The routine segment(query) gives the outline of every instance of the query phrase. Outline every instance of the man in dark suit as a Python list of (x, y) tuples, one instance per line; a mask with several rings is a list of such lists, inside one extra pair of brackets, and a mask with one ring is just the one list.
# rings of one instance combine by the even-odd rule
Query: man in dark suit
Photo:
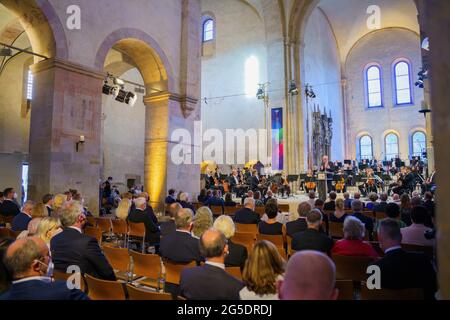
[(69, 289), (65, 281), (52, 281), (48, 267), (51, 261), (48, 248), (44, 241), (36, 237), (17, 240), (11, 244), (6, 252), (5, 265), (12, 275), (13, 279), (13, 283), (7, 292), (0, 296), (0, 300), (89, 300), (85, 293), (76, 289)]
[(187, 193), (181, 193), (180, 196), (180, 200), (179, 202), (183, 208), (187, 208), (192, 210), (193, 214), (196, 211), (192, 204), (192, 203), (189, 202), (189, 197)]
[(388, 196), (386, 193), (382, 193), (380, 196), (380, 203), (374, 206), (374, 211), (377, 212), (386, 212), (386, 211)]
[(245, 224), (258, 224), (261, 220), (260, 215), (254, 211), (255, 207), (255, 200), (252, 198), (246, 198), (244, 201), (244, 208), (240, 209), (239, 210), (235, 212), (234, 218), (234, 222), (236, 223)]
[(352, 202), (352, 206), (353, 216), (357, 218), (362, 222), (364, 223), (366, 231), (367, 231), (369, 235), (369, 238), (372, 242), (372, 236), (374, 229), (374, 223), (371, 217), (366, 216), (362, 213), (363, 207), (363, 203), (359, 200), (355, 200)]
[(200, 241), (200, 249), (201, 253), (206, 259), (205, 265), (182, 270), (180, 279), (179, 294), (184, 297), (190, 300), (239, 300), (239, 293), (243, 286), (242, 282), (230, 275), (225, 270), (225, 257), (228, 253), (228, 247), (226, 238), (223, 233), (215, 229), (209, 229), (202, 234)]
[(33, 201), (29, 200), (23, 205), (22, 210), (19, 214), (15, 216), (12, 222), (12, 230), (17, 232), (27, 230), (29, 222), (32, 220), (32, 212), (35, 204)]
[(398, 221), (389, 218), (381, 221), (379, 226), (378, 237), (381, 249), (385, 252), (384, 257), (374, 263), (380, 268), (381, 274), (381, 287), (388, 289), (398, 289), (423, 288), (425, 299), (434, 299), (434, 295), (437, 289), (436, 274), (430, 260), (423, 254), (404, 251), (401, 246), (402, 236)]
[(173, 189), (169, 189), (168, 194), (168, 195), (165, 200), (165, 203), (169, 205), (176, 202), (175, 190)]
[(55, 197), (51, 194), (47, 194), (43, 196), (42, 201), (46, 208), (48, 213), (48, 216), (51, 216), (52, 214), (53, 209), (52, 209), (54, 198)]
[(329, 157), (326, 155), (324, 155), (322, 159), (322, 162), (320, 166), (319, 170), (325, 173), (326, 173), (327, 187), (327, 192), (331, 192), (332, 190), (332, 185), (334, 169), (334, 165), (333, 162), (329, 161)]
[[(138, 197), (139, 198), (141, 197), (146, 199), (146, 206), (145, 211), (147, 214), (150, 217), (154, 224), (158, 226), (159, 224), (158, 220), (150, 203), (150, 197), (148, 193), (146, 192), (141, 192)], [(130, 213), (132, 211), (131, 209)]]
[(221, 198), (219, 190), (213, 190), (212, 193), (212, 197), (208, 199), (205, 203), (205, 206), (219, 206), (223, 207), (224, 205), (224, 200)]
[(175, 216), (176, 231), (165, 236), (161, 239), (160, 248), (160, 253), (161, 257), (175, 263), (186, 264), (195, 261), (199, 264), (202, 260), (199, 249), (199, 240), (191, 236), (191, 232), (193, 225), (193, 214), (192, 210), (186, 208), (178, 211)]
[(324, 233), (319, 230), (321, 226), (322, 222), (322, 215), (319, 210), (315, 209), (310, 211), (307, 215), (306, 220), (308, 227), (308, 229), (302, 232), (296, 233), (293, 235), (292, 242), (292, 249), (296, 251), (308, 250), (312, 250), (319, 251), (325, 253), (330, 253), (334, 244), (333, 240)]
[(15, 216), (19, 214), (20, 212), (20, 208), (16, 201), (17, 195), (14, 189), (12, 188), (6, 188), (3, 193), (4, 195), (4, 200), (1, 205), (0, 208), (0, 214), (4, 216)]
[(334, 211), (335, 209), (335, 203), (337, 196), (336, 192), (330, 192), (329, 195), (329, 201), (325, 203), (324, 208), (324, 210), (329, 211)]
[(143, 197), (139, 197), (134, 201), (135, 205), (135, 209), (128, 215), (128, 221), (134, 223), (144, 223), (145, 227), (145, 240), (150, 246), (155, 246), (158, 252), (158, 248), (160, 240), (160, 230), (158, 226), (154, 222), (151, 216), (147, 210), (147, 199)]
[(253, 174), (251, 178), (251, 190), (256, 191), (260, 190), (259, 189), (260, 179), (259, 179), (257, 171), (253, 171)]
[(94, 277), (105, 280), (110, 280), (115, 281), (116, 279), (113, 269), (106, 258), (103, 254), (99, 245), (96, 239), (87, 235), (83, 234), (83, 228), (87, 221), (84, 212), (82, 205), (75, 200), (65, 204), (60, 217), (64, 230), (52, 238), (50, 245), (55, 269), (65, 272), (69, 266), (78, 266), (83, 274), (86, 273)]

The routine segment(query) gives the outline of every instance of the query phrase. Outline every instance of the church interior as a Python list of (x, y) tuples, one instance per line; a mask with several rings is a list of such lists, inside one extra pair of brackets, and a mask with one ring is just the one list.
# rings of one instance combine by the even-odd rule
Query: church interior
[[(0, 272), (0, 300), (66, 299), (123, 300), (128, 299), (249, 300), (371, 300), (450, 300), (450, 199), (445, 191), (450, 190), (449, 111), (450, 55), (450, 1), (438, 0), (133, 0), (0, 0)], [(320, 278), (311, 266), (316, 264), (323, 274), (330, 274), (330, 289), (319, 279), (309, 290), (294, 270), (304, 267), (303, 277)], [(49, 277), (54, 283), (80, 273), (79, 285), (74, 289), (48, 284), (38, 277)], [(82, 257), (82, 252), (95, 252), (95, 257)], [(210, 278), (212, 285), (199, 286)], [(66, 271), (75, 264), (79, 271)], [(264, 279), (256, 270), (266, 270)], [(373, 275), (367, 270), (376, 265)]]

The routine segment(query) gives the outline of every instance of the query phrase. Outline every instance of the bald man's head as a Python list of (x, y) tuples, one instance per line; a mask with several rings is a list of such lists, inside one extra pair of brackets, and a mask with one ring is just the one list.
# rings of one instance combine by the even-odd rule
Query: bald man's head
[(281, 300), (333, 300), (337, 299), (338, 292), (335, 288), (335, 266), (332, 260), (324, 254), (316, 251), (301, 251), (292, 256), (288, 262), (284, 280), (279, 283), (279, 296)]
[(202, 256), (209, 260), (215, 258), (220, 259), (224, 258), (227, 245), (227, 241), (225, 235), (220, 231), (214, 228), (210, 228), (201, 235), (200, 242), (200, 252)]
[(18, 240), (17, 240), (8, 247), (5, 258), (5, 264), (15, 280), (21, 279), (34, 276), (40, 276), (45, 275), (49, 260), (49, 253), (48, 248), (44, 241), (37, 237), (30, 237)]
[(169, 205), (169, 211), (168, 209), (169, 214), (171, 217), (175, 217), (176, 215), (182, 208), (181, 204), (180, 204), (177, 202), (176, 202)]

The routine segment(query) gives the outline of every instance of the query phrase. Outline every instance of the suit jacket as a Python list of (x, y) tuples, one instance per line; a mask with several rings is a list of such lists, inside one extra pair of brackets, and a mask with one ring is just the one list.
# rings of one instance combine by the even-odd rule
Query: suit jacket
[(332, 211), (330, 210), (334, 211), (335, 209), (335, 201), (333, 200), (331, 201), (330, 201), (324, 204), (324, 210), (325, 210), (329, 211), (328, 210)]
[(243, 286), (242, 282), (230, 275), (224, 270), (218, 267), (206, 264), (205, 265), (193, 268), (185, 269), (181, 272), (179, 294), (189, 300), (239, 300), (239, 293)]
[(54, 282), (37, 280), (30, 280), (13, 284), (7, 292), (0, 296), (0, 300), (89, 300), (88, 296), (82, 291), (75, 289), (69, 290), (65, 281), (56, 281)]
[(81, 233), (77, 230), (70, 228), (65, 228), (64, 231), (53, 237), (50, 244), (52, 256), (52, 260), (55, 266), (55, 269), (65, 272), (69, 266), (75, 265), (80, 267), (82, 273), (86, 273), (100, 279), (116, 281), (116, 278), (113, 269), (101, 250), (96, 239), (87, 235)]
[(211, 197), (205, 202), (205, 206), (224, 206), (224, 200), (220, 198), (216, 197)]
[(294, 234), (300, 232), (302, 232), (308, 229), (307, 225), (306, 220), (305, 218), (299, 218), (299, 219), (287, 223), (286, 226), (286, 233), (291, 237), (293, 237)]
[(185, 201), (181, 201), (179, 202), (183, 209), (184, 208), (188, 208), (190, 209), (195, 213), (196, 211), (192, 204)]
[(176, 231), (176, 228), (174, 220), (169, 220), (160, 223), (160, 227), (161, 237), (164, 237)]
[(4, 216), (15, 216), (19, 214), (20, 213), (20, 209), (18, 205), (13, 201), (9, 200), (4, 200), (0, 207), (0, 214)]
[(292, 241), (292, 249), (296, 251), (309, 250), (314, 250), (326, 253), (330, 252), (334, 244), (333, 240), (326, 235), (326, 234), (321, 232), (314, 229), (308, 229), (302, 232), (294, 234)]
[(160, 248), (160, 253), (163, 258), (171, 261), (177, 263), (189, 263), (193, 261), (199, 262), (202, 261), (199, 248), (199, 240), (193, 237), (186, 232), (176, 231), (165, 236), (161, 239)]
[(15, 231), (22, 231), (27, 230), (29, 222), (33, 219), (28, 215), (22, 212), (19, 213), (19, 214), (15, 216), (12, 222), (12, 230)]
[(155, 214), (154, 215), (154, 211), (153, 208), (149, 205), (148, 204), (145, 210), (145, 211), (150, 217), (154, 224), (158, 226), (159, 224), (158, 220)]
[(147, 210), (141, 211), (143, 210), (136, 209), (131, 211), (127, 219), (131, 222), (136, 223), (144, 223), (145, 227), (145, 241), (151, 244), (158, 244), (160, 241), (160, 230), (158, 226), (154, 223), (150, 215)]
[(257, 213), (248, 208), (244, 207), (235, 212), (234, 218), (234, 222), (236, 223), (247, 224), (258, 224), (261, 220), (260, 215)]
[[(236, 175), (236, 178), (233, 176), (231, 175), (228, 180), (230, 185), (230, 188), (232, 188), (236, 187), (239, 178)], [(238, 180), (236, 182), (236, 179)]]
[(176, 200), (171, 196), (167, 196), (165, 199), (165, 203), (167, 204), (171, 204), (176, 202)]
[(426, 299), (433, 299), (436, 291), (436, 274), (430, 260), (420, 253), (407, 252), (399, 248), (385, 253), (385, 256), (372, 264), (380, 266), (381, 276), (381, 288), (394, 289), (423, 288)]
[(386, 212), (387, 202), (381, 202), (376, 205), (375, 205), (373, 210), (376, 212)]
[(225, 261), (225, 265), (228, 267), (240, 267), (242, 271), (243, 270), (248, 254), (247, 249), (245, 246), (238, 244), (234, 243), (230, 240), (228, 240), (229, 254), (226, 256)]
[(251, 176), (251, 189), (253, 190), (257, 188), (259, 183), (260, 183), (260, 182), (259, 178), (255, 176)]

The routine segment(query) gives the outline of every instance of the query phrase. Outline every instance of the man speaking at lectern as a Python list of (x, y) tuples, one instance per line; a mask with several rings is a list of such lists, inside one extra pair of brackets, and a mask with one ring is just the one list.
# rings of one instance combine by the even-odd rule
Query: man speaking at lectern
[(322, 161), (321, 165), (319, 169), (320, 171), (326, 173), (327, 187), (327, 193), (331, 192), (332, 190), (332, 185), (334, 170), (334, 165), (333, 163), (329, 161), (329, 157), (326, 155), (324, 155), (322, 159)]

